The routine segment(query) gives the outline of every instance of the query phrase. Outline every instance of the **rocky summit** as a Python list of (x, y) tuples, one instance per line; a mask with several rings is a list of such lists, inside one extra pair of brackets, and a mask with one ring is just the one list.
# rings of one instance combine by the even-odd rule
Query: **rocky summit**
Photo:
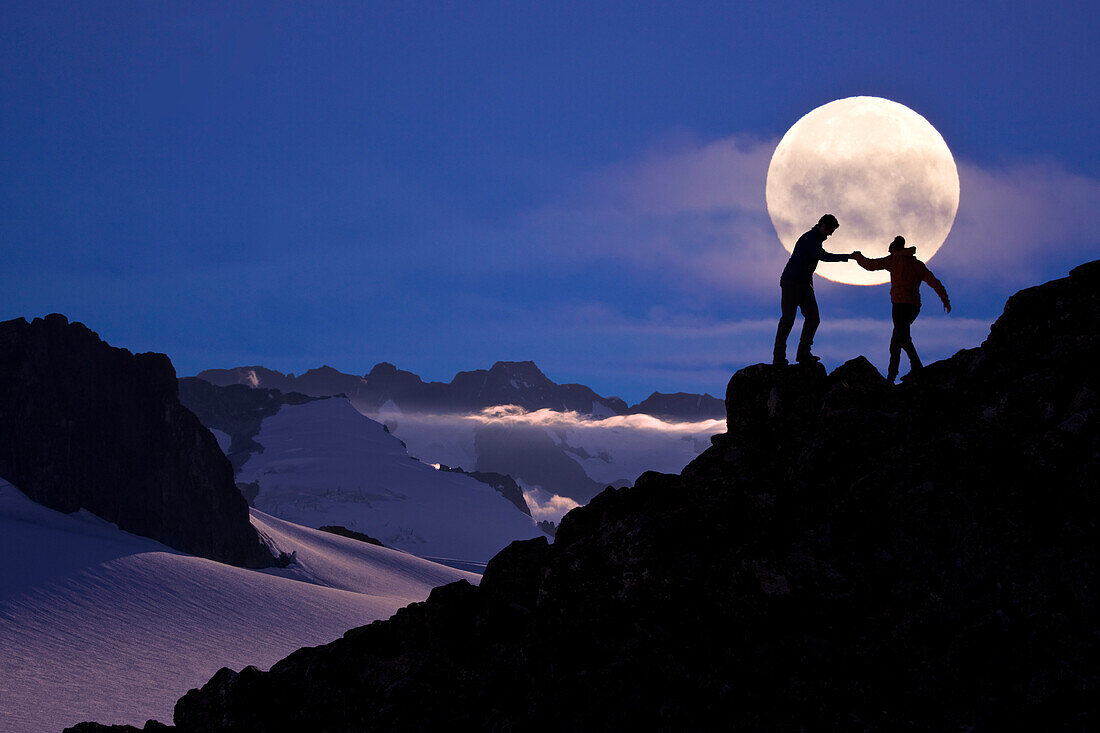
[(462, 582), (434, 589), (429, 599), (320, 647), (299, 650), (266, 671), (224, 669), (176, 703), (175, 725), (184, 731), (643, 730), (1086, 730), (1099, 728), (1100, 637), (1096, 634), (1100, 452), (1100, 261), (1082, 265), (1065, 278), (1014, 295), (983, 345), (936, 363), (893, 387), (862, 357), (827, 373), (821, 366), (750, 366), (731, 377), (726, 397), (729, 430), (679, 475), (644, 474), (631, 489), (607, 490), (563, 519), (553, 545), (542, 539), (513, 543), (489, 563), (479, 588)]
[(56, 314), (28, 322), (22, 318), (0, 323), (0, 475), (40, 504), (67, 513), (83, 508), (129, 532), (153, 538), (178, 550), (224, 562), (253, 567), (268, 566), (273, 561), (250, 523), (247, 504), (234, 484), (232, 469), (212, 434), (179, 402), (174, 369), (165, 354), (135, 354), (108, 345), (87, 327)]

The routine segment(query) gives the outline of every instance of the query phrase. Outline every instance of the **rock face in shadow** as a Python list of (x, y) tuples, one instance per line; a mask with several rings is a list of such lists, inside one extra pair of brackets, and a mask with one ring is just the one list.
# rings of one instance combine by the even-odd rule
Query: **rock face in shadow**
[(224, 669), (176, 703), (175, 724), (186, 731), (509, 730), (1005, 730), (1096, 729), (1100, 688), (1098, 549), (1100, 453), (1100, 262), (1093, 262), (1064, 278), (1013, 296), (983, 347), (960, 352), (893, 388), (861, 357), (828, 374), (821, 367), (755, 365), (733, 375), (727, 394), (729, 431), (678, 475), (646, 473), (629, 489), (607, 490), (563, 518), (552, 546), (544, 538), (513, 543), (490, 561), (479, 588), (462, 582), (435, 589), (428, 599), (321, 647), (299, 650), (266, 671)]
[(153, 538), (179, 550), (223, 562), (252, 567), (269, 566), (272, 559), (249, 522), (248, 506), (234, 485), (232, 470), (212, 434), (179, 402), (175, 374), (169, 359), (161, 354), (136, 354), (108, 346), (86, 327), (56, 314), (28, 323), (24, 318), (0, 323), (0, 474), (40, 504), (64, 512), (86, 509), (130, 532)]
[(317, 529), (348, 538), (353, 539), (380, 547), (386, 547), (382, 542), (366, 534), (354, 531), (342, 526), (332, 525), (323, 525)]
[(217, 386), (199, 378), (191, 377), (178, 379), (179, 397), (182, 404), (194, 413), (207, 428), (221, 430), (230, 436), (231, 443), (227, 454), (236, 474), (253, 453), (262, 452), (264, 448), (254, 440), (260, 431), (264, 419), (275, 415), (284, 404), (294, 405), (303, 404), (325, 398), (311, 397), (295, 392), (284, 394), (277, 389), (251, 388), (245, 385), (235, 384), (223, 387)]

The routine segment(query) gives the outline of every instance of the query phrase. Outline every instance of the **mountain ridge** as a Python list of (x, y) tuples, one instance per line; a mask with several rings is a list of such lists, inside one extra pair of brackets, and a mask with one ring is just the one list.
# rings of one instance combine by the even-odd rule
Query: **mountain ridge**
[(181, 731), (278, 730), (306, 722), (313, 730), (406, 730), (469, 726), (502, 730), (685, 729), (722, 725), (743, 730), (810, 729), (914, 730), (1090, 729), (1099, 723), (1100, 641), (1094, 633), (1100, 602), (1094, 577), (1100, 561), (1095, 535), (1100, 523), (1100, 373), (1100, 260), (1075, 268), (1068, 277), (1016, 293), (982, 345), (928, 366), (899, 386), (890, 386), (865, 358), (855, 358), (828, 374), (822, 365), (751, 365), (732, 376), (726, 394), (728, 430), (679, 475), (646, 473), (631, 488), (606, 490), (562, 519), (553, 546), (543, 538), (514, 543), (490, 560), (479, 588), (462, 582), (434, 589), (428, 600), (321, 647), (299, 650), (266, 671), (225, 669), (178, 701), (174, 721)]
[(70, 323), (64, 315), (54, 314), (28, 322), (21, 318), (0, 323), (0, 476), (18, 486), (35, 502), (66, 513), (84, 508), (124, 530), (155, 539), (184, 552), (235, 565), (264, 568), (273, 562), (249, 521), (248, 506), (234, 485), (232, 469), (212, 434), (179, 401), (175, 372), (167, 355), (153, 353), (137, 354), (108, 345), (82, 323)]
[(603, 417), (644, 412), (658, 417), (680, 419), (720, 418), (724, 415), (721, 400), (707, 394), (699, 395), (684, 393), (667, 394), (655, 392), (642, 402), (632, 406), (617, 397), (602, 397), (585, 385), (570, 383), (558, 384), (549, 379), (533, 361), (497, 361), (490, 368), (457, 372), (449, 383), (425, 381), (415, 373), (403, 370), (388, 362), (380, 362), (362, 377), (340, 372), (328, 365), (309, 370), (301, 375), (285, 374), (260, 366), (244, 366), (227, 369), (209, 369), (199, 372), (195, 377), (219, 386), (237, 384), (278, 389), (283, 392), (299, 392), (313, 397), (344, 393), (361, 412), (374, 413), (391, 401), (403, 410), (445, 413), (475, 411), (504, 404), (514, 404), (530, 411), (546, 409)]

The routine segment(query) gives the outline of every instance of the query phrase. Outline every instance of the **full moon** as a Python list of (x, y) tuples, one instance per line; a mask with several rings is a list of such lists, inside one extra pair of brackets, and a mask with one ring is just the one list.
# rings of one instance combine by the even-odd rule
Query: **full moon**
[[(890, 241), (898, 234), (917, 249), (917, 257), (928, 262), (944, 243), (952, 227), (959, 204), (960, 187), (956, 163), (942, 136), (924, 117), (901, 104), (879, 97), (851, 97), (830, 102), (807, 113), (786, 132), (773, 153), (766, 180), (766, 202), (771, 221), (784, 248), (791, 253), (798, 238), (827, 213), (836, 214), (841, 226), (824, 244), (826, 251), (840, 254), (860, 250), (866, 257), (885, 257)], [(852, 261), (845, 263), (820, 263), (816, 272), (831, 281), (869, 286), (889, 281), (887, 271), (868, 272)]]

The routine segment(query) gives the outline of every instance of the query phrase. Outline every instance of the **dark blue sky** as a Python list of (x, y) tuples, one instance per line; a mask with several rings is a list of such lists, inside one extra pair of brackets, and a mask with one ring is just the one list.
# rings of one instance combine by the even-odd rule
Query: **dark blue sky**
[[(931, 265), (951, 291), (957, 310), (945, 320), (928, 308), (915, 329), (918, 346), (933, 359), (979, 343), (1009, 294), (1100, 255), (1093, 217), (1100, 200), (1099, 12), (1095, 3), (853, 3), (758, 3), (456, 3), (35, 3), (0, 5), (0, 319), (59, 312), (84, 322), (115, 346), (169, 353), (181, 374), (248, 363), (297, 372), (325, 363), (359, 374), (383, 359), (436, 380), (504, 359), (534, 359), (556, 382), (577, 381), (636, 402), (655, 389), (721, 392), (731, 370), (767, 358), (778, 309), (776, 279), (784, 257), (763, 209), (763, 171), (776, 140), (804, 113), (834, 99), (857, 95), (885, 96), (919, 111), (941, 132), (959, 162), (962, 194), (956, 229)], [(883, 370), (889, 329), (887, 290), (822, 283), (817, 286), (825, 321), (817, 343), (829, 366), (864, 352)], [(770, 234), (775, 248), (756, 246)]]

